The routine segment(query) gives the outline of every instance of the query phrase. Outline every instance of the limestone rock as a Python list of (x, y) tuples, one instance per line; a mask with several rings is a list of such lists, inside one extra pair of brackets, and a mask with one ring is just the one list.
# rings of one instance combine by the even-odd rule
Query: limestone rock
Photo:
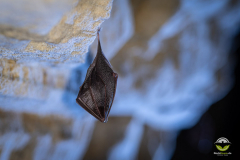
[[(91, 58), (86, 60), (84, 64), (79, 65), (38, 63), (29, 63), (19, 64), (17, 60), (1, 59), (0, 64), (1, 82), (0, 95), (0, 120), (1, 133), (0, 140), (0, 153), (15, 159), (21, 155), (42, 159), (57, 159), (63, 154), (63, 159), (94, 159), (98, 157), (112, 159), (171, 159), (176, 141), (177, 134), (182, 129), (193, 126), (212, 103), (224, 96), (230, 89), (232, 82), (230, 74), (232, 70), (232, 63), (229, 59), (229, 53), (230, 43), (237, 30), (240, 23), (240, 3), (234, 0), (214, 1), (208, 1), (196, 0), (192, 1), (144, 0), (114, 0), (113, 5), (112, 16), (102, 24), (101, 40), (106, 57), (111, 59), (112, 66), (119, 74), (119, 80), (116, 95), (109, 119), (108, 124), (94, 123), (94, 118), (79, 107), (75, 101), (78, 90), (86, 74), (86, 70), (91, 62)], [(56, 49), (52, 42), (43, 43), (36, 41), (12, 39), (8, 37), (9, 43), (1, 41), (2, 53), (18, 57), (17, 53), (7, 49), (12, 47), (30, 51), (35, 51), (28, 46), (31, 44), (40, 50), (39, 59), (44, 59), (48, 62), (57, 62), (54, 58), (55, 54), (50, 54), (52, 49)], [(8, 145), (10, 142), (17, 142), (19, 135), (26, 137), (18, 144)], [(49, 53), (48, 58), (41, 57), (45, 49)], [(79, 51), (73, 51), (71, 56), (78, 55)], [(20, 58), (24, 56), (31, 59), (28, 54), (21, 54)], [(91, 46), (91, 52), (95, 53), (94, 46)], [(57, 41), (58, 36), (50, 38)], [(64, 45), (63, 41), (56, 45)], [(10, 150), (5, 146), (11, 146)], [(39, 124), (39, 128), (34, 126)], [(2, 35), (3, 39), (7, 37)]]
[(37, 61), (60, 62), (82, 62), (82, 55), (86, 53), (90, 44), (93, 42), (96, 36), (96, 30), (105, 20), (109, 18), (112, 6), (112, 0), (99, 1), (97, 0), (82, 0), (78, 1), (74, 0), (66, 1), (68, 0), (59, 0), (47, 1), (39, 0), (35, 1), (23, 0), (17, 1), (19, 0), (0, 0), (0, 58), (4, 58), (13, 59), (21, 61)]
[[(118, 52), (128, 41), (133, 35), (134, 33), (134, 22), (132, 10), (129, 0), (115, 0), (113, 4), (113, 8), (111, 13), (111, 17), (104, 22), (101, 26), (101, 37), (100, 35), (102, 48), (106, 57), (110, 60), (115, 56)], [(94, 57), (95, 56), (97, 52), (97, 40), (96, 38), (94, 42), (91, 46), (90, 50)]]
[(93, 128), (93, 121), (87, 117), (76, 118), (72, 117), (65, 117), (50, 115), (52, 116), (43, 116), (35, 114), (23, 113), (18, 113), (10, 111), (3, 111), (0, 109), (0, 159), (11, 159), (18, 160), (22, 159), (26, 160), (37, 159), (67, 159), (72, 160), (81, 159), (84, 155), (85, 149), (89, 142), (89, 136), (91, 136)]

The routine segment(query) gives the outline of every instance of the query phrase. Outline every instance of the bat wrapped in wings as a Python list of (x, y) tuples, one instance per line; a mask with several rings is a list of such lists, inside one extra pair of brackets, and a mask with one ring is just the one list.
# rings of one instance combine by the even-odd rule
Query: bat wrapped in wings
[(117, 84), (118, 74), (114, 72), (110, 63), (106, 58), (103, 53), (101, 47), (99, 36), (100, 29), (99, 28), (97, 32), (98, 42), (98, 47), (97, 54), (94, 60), (88, 69), (87, 72), (85, 79), (81, 87), (80, 88), (76, 101), (79, 105), (96, 118), (100, 121), (103, 122), (107, 122), (108, 120), (109, 113), (114, 100)]

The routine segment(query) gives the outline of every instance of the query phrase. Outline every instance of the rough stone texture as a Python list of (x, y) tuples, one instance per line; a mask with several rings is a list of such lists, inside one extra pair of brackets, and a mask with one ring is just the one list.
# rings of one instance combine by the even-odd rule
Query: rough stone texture
[[(95, 123), (94, 119), (78, 106), (75, 101), (79, 87), (85, 76), (87, 68), (91, 62), (91, 58), (86, 58), (86, 63), (79, 65), (68, 65), (41, 63), (28, 63), (20, 64), (19, 61), (2, 59), (0, 68), (1, 72), (0, 107), (4, 115), (21, 119), (20, 131), (24, 130), (25, 137), (20, 146), (13, 142), (11, 155), (14, 159), (19, 155), (26, 155), (45, 160), (47, 155), (52, 159), (63, 151), (67, 150), (68, 159), (95, 159), (99, 157), (106, 159), (170, 159), (174, 149), (177, 134), (181, 129), (190, 127), (196, 123), (201, 116), (212, 103), (225, 95), (231, 86), (231, 64), (233, 64), (228, 55), (230, 43), (240, 23), (240, 3), (234, 0), (212, 1), (196, 0), (192, 1), (184, 0), (179, 1), (157, 0), (115, 0), (113, 3), (112, 16), (103, 23), (101, 35), (102, 48), (107, 58), (111, 59), (112, 66), (119, 74), (119, 78), (116, 96), (107, 124)], [(79, 133), (84, 130), (88, 135), (84, 143), (73, 144), (77, 138), (70, 139), (73, 131)], [(6, 144), (13, 141), (2, 138), (0, 142), (0, 156), (10, 154)], [(12, 43), (2, 43), (0, 46), (23, 46), (27, 42), (9, 38)], [(4, 138), (15, 132), (15, 128), (4, 130)], [(90, 57), (96, 53), (94, 43), (88, 55)], [(69, 156), (76, 153), (80, 154), (78, 158)], [(36, 42), (40, 48), (47, 45)], [(16, 120), (10, 120), (5, 124), (12, 124)], [(32, 133), (40, 135), (36, 138), (32, 138)], [(39, 122), (40, 129), (33, 127)], [(73, 130), (69, 129), (72, 124), (76, 124)], [(61, 128), (66, 128), (69, 132), (63, 132)], [(78, 144), (83, 148), (76, 151)], [(24, 134), (17, 132), (16, 137)], [(82, 126), (89, 126), (89, 130)], [(47, 62), (56, 61), (48, 59)]]
[(71, 68), (73, 67), (62, 65), (54, 66), (45, 64), (29, 63), (28, 64), (24, 63), (19, 63), (15, 60), (7, 59), (0, 59), (0, 94), (7, 96), (10, 96), (22, 98), (31, 98), (37, 100), (44, 100), (48, 99), (50, 94), (52, 90), (62, 90), (64, 89), (69, 78), (68, 78), (71, 73)]
[(94, 0), (83, 0), (79, 1), (73, 0), (47, 1), (39, 0), (35, 1), (23, 0), (20, 1), (16, 0), (0, 0), (0, 57), (3, 58), (14, 59), (22, 61), (37, 61), (60, 62), (81, 62), (83, 54), (87, 53), (89, 45), (93, 42), (96, 36), (96, 30), (103, 22), (105, 20), (109, 18), (112, 5), (112, 0), (106, 0), (102, 1)]
[[(101, 45), (105, 55), (109, 60), (111, 60), (133, 35), (134, 33), (134, 27), (132, 11), (130, 2), (127, 0), (121, 0), (123, 1), (115, 0), (113, 4), (113, 8), (111, 13), (111, 17), (104, 22), (101, 26), (101, 33), (100, 37), (102, 42)], [(96, 38), (93, 44), (92, 44), (90, 48), (90, 52), (95, 56), (97, 52), (97, 40)]]
[[(13, 0), (9, 1), (5, 0), (0, 0), (0, 107), (0, 159), (34, 159), (38, 160), (47, 159), (62, 159), (75, 160), (83, 157), (90, 139), (94, 124), (94, 119), (83, 111), (75, 102), (76, 95), (73, 91), (77, 91), (80, 85), (89, 64), (82, 64), (85, 60), (85, 54), (88, 50), (89, 45), (95, 40), (97, 28), (109, 17), (112, 6), (112, 0), (106, 0), (102, 1), (94, 0), (83, 0), (79, 1), (73, 0), (48, 1), (38, 0), (34, 1), (24, 0)], [(80, 64), (80, 68), (74, 69)]]
[(80, 159), (84, 156), (85, 146), (88, 141), (91, 135), (94, 125), (87, 125), (94, 122), (88, 117), (83, 117), (77, 120), (72, 117), (63, 117), (54, 115), (48, 116), (40, 116), (35, 114), (23, 113), (18, 113), (0, 110), (0, 159), (7, 160), (7, 159), (14, 160), (28, 160), (35, 159), (39, 160), (46, 159)]
[[(224, 96), (230, 90), (232, 83), (231, 75), (234, 62), (229, 57), (229, 48), (233, 37), (238, 29), (240, 22), (240, 3), (236, 1), (203, 1), (199, 0), (191, 1), (183, 1), (130, 0), (132, 6), (134, 33), (132, 37), (125, 43), (112, 59), (111, 63), (119, 75), (119, 81), (115, 101), (110, 115), (121, 116), (131, 116), (132, 118), (126, 129), (124, 138), (114, 145), (111, 149), (106, 145), (108, 159), (145, 159), (166, 159), (170, 159), (174, 151), (175, 141), (179, 130), (193, 126), (212, 103)], [(101, 42), (109, 42), (107, 48), (114, 45), (109, 35), (107, 40)], [(90, 143), (97, 143), (96, 137), (92, 137), (96, 142)], [(103, 156), (101, 150), (97, 154)], [(150, 135), (147, 135), (148, 129), (145, 128), (149, 128)], [(111, 35), (111, 30), (108, 30), (108, 34)], [(142, 148), (149, 149), (147, 151)]]

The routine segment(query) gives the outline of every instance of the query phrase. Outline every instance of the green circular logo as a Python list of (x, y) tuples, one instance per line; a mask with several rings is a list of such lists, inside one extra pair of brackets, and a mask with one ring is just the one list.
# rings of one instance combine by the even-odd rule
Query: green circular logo
[(225, 151), (229, 149), (227, 148), (229, 148), (231, 143), (228, 141), (229, 140), (223, 137), (219, 138), (215, 143), (216, 147), (219, 151)]

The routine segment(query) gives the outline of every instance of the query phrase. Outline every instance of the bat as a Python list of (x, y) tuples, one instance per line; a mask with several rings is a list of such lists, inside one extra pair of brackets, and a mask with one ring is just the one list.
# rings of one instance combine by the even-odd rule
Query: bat
[(106, 123), (108, 120), (109, 113), (111, 109), (114, 99), (116, 91), (117, 84), (118, 74), (114, 72), (110, 63), (103, 54), (99, 38), (100, 28), (97, 30), (98, 44), (97, 54), (95, 58), (90, 66), (87, 71), (87, 73), (84, 81), (81, 87), (80, 88), (76, 101), (80, 106), (100, 121)]

